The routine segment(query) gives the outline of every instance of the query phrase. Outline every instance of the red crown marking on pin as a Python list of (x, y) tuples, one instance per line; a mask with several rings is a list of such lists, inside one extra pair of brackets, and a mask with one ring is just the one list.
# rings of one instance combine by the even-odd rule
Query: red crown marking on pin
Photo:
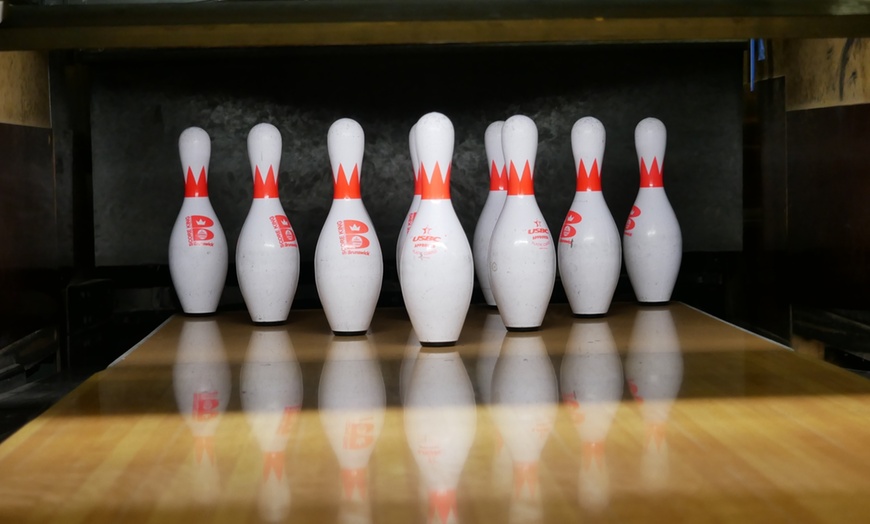
[(270, 474), (274, 472), (275, 477), (277, 480), (281, 480), (283, 476), (285, 454), (282, 450), (278, 452), (264, 452), (263, 474), (262, 478), (264, 482), (268, 480)]
[(490, 177), (490, 191), (502, 191), (507, 190), (508, 183), (507, 180), (507, 171), (506, 166), (503, 166), (500, 172), (494, 160), (491, 164)]
[(199, 436), (194, 438), (194, 449), (196, 461), (198, 464), (202, 464), (203, 458), (207, 458), (210, 464), (215, 464), (214, 438), (210, 436)]
[(582, 159), (580, 160), (577, 176), (577, 191), (601, 191), (601, 179), (597, 159), (594, 160), (592, 165), (588, 172)]
[(422, 164), (421, 162), (420, 168), (416, 171), (415, 172), (414, 195), (421, 195), (422, 187), (421, 179), (419, 175), (420, 175), (420, 169), (422, 169)]
[(195, 177), (191, 167), (188, 167), (185, 185), (185, 197), (208, 197), (207, 182), (207, 178), (205, 168), (203, 166), (198, 177)]
[(536, 492), (538, 484), (538, 464), (535, 462), (531, 463), (519, 463), (514, 466), (514, 486), (515, 496), (520, 496), (525, 486), (527, 486), (530, 495), (534, 496)]
[(456, 490), (439, 490), (430, 492), (429, 499), (428, 521), (432, 522), (435, 515), (439, 518), (438, 522), (446, 523), (451, 513), (456, 515), (457, 509)]
[(447, 165), (446, 175), (442, 176), (440, 166), (436, 161), (431, 178), (427, 176), (425, 166), (421, 165), (418, 181), (419, 180), (421, 187), (421, 199), (450, 199), (450, 182), (451, 164)]
[(526, 160), (523, 170), (522, 175), (518, 174), (517, 170), (512, 160), (509, 165), (508, 176), (508, 195), (534, 195), (533, 181), (530, 164)]
[(599, 469), (603, 469), (605, 454), (604, 456), (605, 449), (604, 442), (598, 441), (600, 442), (584, 442), (582, 446), (582, 469), (585, 471), (592, 469), (592, 466), (597, 463)]
[(353, 500), (356, 493), (359, 500), (365, 500), (367, 496), (367, 491), (366, 468), (358, 469), (342, 469), (341, 474), (344, 500)]
[(358, 165), (354, 164), (351, 176), (348, 181), (343, 166), (339, 165), (337, 176), (334, 185), (334, 199), (358, 199), (361, 197), (359, 171)]
[(640, 187), (663, 187), (663, 178), (661, 170), (656, 157), (653, 158), (650, 168), (647, 167), (643, 158), (641, 158), (640, 169), (641, 180)]
[(278, 188), (273, 166), (270, 166), (266, 177), (264, 181), (258, 166), (255, 168), (254, 185), (254, 198), (278, 198)]

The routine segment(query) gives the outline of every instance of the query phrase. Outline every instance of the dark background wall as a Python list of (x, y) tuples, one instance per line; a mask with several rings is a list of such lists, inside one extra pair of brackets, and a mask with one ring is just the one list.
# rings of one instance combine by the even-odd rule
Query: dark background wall
[(488, 123), (520, 113), (533, 117), (540, 129), (535, 191), (550, 228), (558, 231), (573, 196), (574, 176), (569, 133), (575, 120), (590, 114), (602, 120), (608, 132), (603, 171), (603, 192), (618, 224), (623, 224), (637, 191), (638, 174), (632, 134), (638, 121), (647, 116), (660, 117), (668, 128), (668, 149), (664, 166), (666, 188), (682, 227), (686, 252), (740, 251), (742, 247), (742, 46), (658, 46), (601, 46), (385, 48), (226, 52), (124, 55), (124, 61), (101, 55), (91, 64), (93, 79), (91, 103), (95, 261), (97, 266), (166, 265), (168, 237), (184, 194), (176, 141), (182, 129), (194, 125), (205, 128), (212, 137), (210, 196), (229, 238), (231, 257), (253, 193), (245, 135), (257, 122), (270, 122), (280, 129), (285, 143), (279, 178), (281, 199), (299, 237), (303, 264), (311, 262), (319, 232), (331, 204), (332, 188), (325, 136), (331, 123), (342, 116), (358, 119), (367, 134), (362, 179), (362, 197), (375, 223), (387, 266), (393, 263), (396, 238), (412, 196), (412, 177), (407, 141), (408, 130), (423, 113), (435, 110), (448, 114), (457, 130), (452, 180), (453, 203), (470, 239), (489, 187), (483, 139)]

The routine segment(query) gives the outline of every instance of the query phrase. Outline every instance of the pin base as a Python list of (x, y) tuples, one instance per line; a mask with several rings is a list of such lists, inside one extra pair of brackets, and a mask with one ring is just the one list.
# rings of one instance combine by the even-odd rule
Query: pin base
[(286, 320), (282, 320), (278, 321), (252, 321), (252, 323), (256, 326), (261, 327), (280, 326), (286, 323)]
[(667, 301), (638, 301), (639, 305), (644, 306), (661, 306), (668, 305), (671, 301), (669, 300), (665, 300)]
[(506, 327), (507, 331), (512, 332), (530, 332), (539, 330), (541, 326), (535, 326), (533, 327)]
[(456, 345), (456, 341), (450, 341), (446, 342), (421, 342), (421, 346), (426, 347), (431, 347), (435, 348), (442, 347), (451, 347)]
[(193, 318), (210, 317), (216, 315), (216, 311), (211, 311), (213, 312), (207, 312), (193, 313), (183, 312), (184, 316)]
[(601, 318), (605, 317), (607, 313), (573, 313), (572, 316), (579, 319), (594, 319)]
[(362, 330), (360, 331), (333, 331), (334, 336), (359, 336), (367, 334), (367, 330)]

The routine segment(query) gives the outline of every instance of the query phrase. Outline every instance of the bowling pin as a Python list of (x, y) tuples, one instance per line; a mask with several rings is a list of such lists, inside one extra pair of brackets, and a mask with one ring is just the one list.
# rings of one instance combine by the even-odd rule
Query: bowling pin
[(576, 315), (602, 315), (608, 311), (618, 282), (622, 260), (620, 235), (601, 190), (601, 171), (605, 142), (605, 131), (601, 122), (593, 117), (583, 117), (574, 124), (571, 137), (577, 183), (575, 196), (562, 227), (558, 248), (558, 263), (559, 271), (572, 311)]
[(533, 181), (537, 144), (537, 130), (533, 120), (520, 114), (508, 119), (503, 126), (502, 137), (503, 150), (508, 174), (508, 191), (505, 204), (493, 231), (490, 247), (490, 273), (492, 289), (497, 307), (508, 330), (533, 330), (541, 326), (554, 286), (556, 270), (556, 254), (548, 226), (536, 202), (533, 187)]
[(421, 198), (421, 186), (419, 176), (419, 161), (416, 144), (416, 123), (411, 129), (409, 135), (409, 147), (414, 179), (414, 193), (411, 204), (407, 213), (398, 237), (396, 253), (396, 265), (401, 287), (401, 278), (400, 263), (402, 247), (407, 238), (417, 213)]
[(598, 511), (609, 503), (609, 475), (605, 454), (605, 442), (622, 397), (624, 376), (621, 361), (608, 323), (603, 320), (583, 321), (575, 321), (570, 330), (565, 357), (562, 362), (560, 383), (563, 402), (567, 408), (581, 442), (581, 465), (578, 482), (578, 498), (585, 506)]
[(256, 323), (286, 321), (298, 284), (300, 258), (296, 236), (279, 200), (277, 181), (282, 145), (280, 131), (271, 124), (261, 123), (252, 128), (247, 138), (248, 150), (254, 183), (254, 195), (252, 205), (240, 233), (236, 251), (236, 268), (240, 289), (251, 318)]
[(258, 444), (263, 458), (261, 484), (258, 494), (258, 507), (262, 517), (271, 522), (282, 521), (289, 513), (291, 501), (290, 483), (285, 471), (285, 450), (292, 435), (301, 408), (303, 393), (301, 371), (286, 328), (255, 328), (251, 333), (245, 358), (240, 372), (241, 406), (252, 433)]
[(502, 210), (507, 194), (507, 174), (502, 147), (502, 129), (504, 125), (504, 121), (496, 121), (488, 126), (485, 133), (485, 146), (490, 172), (489, 176), (490, 182), (489, 193), (476, 226), (473, 238), (473, 252), (476, 275), (487, 305), (496, 306), (490, 282), (489, 253), (490, 242), (494, 226)]
[(339, 510), (340, 522), (350, 521), (367, 522), (371, 521), (368, 492), (368, 464), (384, 424), (385, 404), (385, 390), (383, 377), (369, 339), (365, 337), (341, 338), (331, 340), (321, 375), (319, 390), (319, 412), (322, 425), (341, 468), (342, 500)]
[(423, 348), (418, 354), (408, 391), (404, 413), (404, 423), (407, 440), (427, 490), (429, 503), (428, 522), (442, 524), (457, 521), (457, 489), (462, 471), (474, 439), (477, 417), (472, 384), (461, 358), (456, 351), (447, 352)]
[(626, 269), (638, 301), (644, 303), (666, 302), (670, 300), (679, 271), (682, 253), (682, 239), (679, 223), (664, 190), (662, 173), (667, 138), (664, 124), (656, 118), (646, 118), (636, 126), (635, 139), (641, 178), (640, 189), (625, 226), (623, 237)]
[(418, 121), (415, 132), (420, 167), (421, 201), (407, 240), (403, 245), (401, 256), (402, 292), (406, 308), (419, 341), (423, 346), (452, 345), (458, 340), (470, 304), (474, 275), (472, 251), (452, 204), (449, 191), (451, 166), (454, 143), (454, 129), (449, 119), (441, 113), (428, 113)]
[(683, 374), (683, 360), (679, 338), (670, 310), (664, 307), (638, 310), (632, 329), (625, 366), (626, 379), (632, 395), (638, 403), (645, 427), (644, 450), (641, 468), (642, 478), (652, 487), (660, 487), (669, 475), (669, 466), (666, 430), (671, 408), (679, 392)]
[(204, 130), (197, 127), (190, 127), (183, 131), (179, 138), (179, 153), (185, 178), (185, 194), (183, 203), (170, 235), (168, 259), (171, 278), (183, 310), (187, 314), (207, 314), (216, 312), (226, 278), (228, 261), (226, 236), (208, 198), (207, 180), (211, 149), (210, 138)]
[(176, 356), (173, 365), (173, 390), (179, 412), (189, 426), (194, 438), (194, 455), (196, 463), (208, 470), (215, 470), (212, 476), (217, 475), (215, 468), (216, 458), (214, 442), (214, 435), (228, 404), (232, 390), (231, 374), (221, 335), (216, 321), (211, 319), (185, 319), (180, 332)]
[(382, 285), (383, 269), (383, 259), (379, 242), (370, 217), (362, 203), (360, 191), (360, 180), (364, 146), (364, 131), (356, 121), (344, 118), (333, 123), (328, 132), (328, 151), (334, 179), (334, 200), (318, 240), (315, 253), (315, 280), (318, 293), (331, 330), (338, 335), (355, 335), (365, 333), (370, 326)]

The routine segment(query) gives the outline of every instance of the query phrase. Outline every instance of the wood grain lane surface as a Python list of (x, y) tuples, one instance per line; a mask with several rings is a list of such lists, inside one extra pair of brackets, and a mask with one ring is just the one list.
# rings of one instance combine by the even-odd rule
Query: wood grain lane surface
[(321, 311), (294, 311), (286, 327), (255, 328), (242, 311), (205, 319), (174, 317), (115, 365), (98, 374), (0, 445), (0, 522), (116, 523), (375, 522), (858, 522), (870, 513), (870, 382), (824, 363), (795, 353), (679, 304), (654, 309), (617, 304), (606, 319), (574, 320), (565, 306), (552, 306), (540, 333), (507, 335), (495, 312), (473, 307), (458, 345), (451, 349), (420, 349), (402, 310), (379, 310), (368, 337), (334, 338)]

